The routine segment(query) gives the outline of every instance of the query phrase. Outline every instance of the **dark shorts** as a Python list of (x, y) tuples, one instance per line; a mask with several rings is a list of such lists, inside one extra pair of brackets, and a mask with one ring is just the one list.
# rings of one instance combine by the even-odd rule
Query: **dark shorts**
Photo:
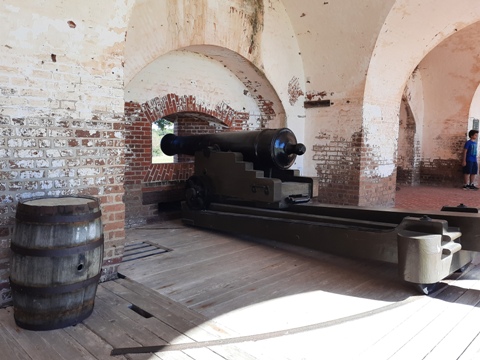
[(478, 163), (476, 162), (468, 162), (467, 160), (466, 166), (463, 167), (463, 174), (477, 174), (478, 172)]

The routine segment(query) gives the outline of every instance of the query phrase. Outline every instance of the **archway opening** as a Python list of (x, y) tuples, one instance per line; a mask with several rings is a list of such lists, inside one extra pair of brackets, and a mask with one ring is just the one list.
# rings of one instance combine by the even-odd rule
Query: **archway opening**
[(182, 154), (178, 154), (171, 156), (164, 154), (160, 147), (160, 143), (163, 137), (167, 134), (173, 134), (179, 136), (187, 136), (201, 134), (211, 134), (230, 130), (229, 126), (213, 116), (197, 112), (180, 112), (165, 116), (157, 120), (152, 123), (152, 164), (173, 163), (190, 163), (194, 161), (193, 156)]

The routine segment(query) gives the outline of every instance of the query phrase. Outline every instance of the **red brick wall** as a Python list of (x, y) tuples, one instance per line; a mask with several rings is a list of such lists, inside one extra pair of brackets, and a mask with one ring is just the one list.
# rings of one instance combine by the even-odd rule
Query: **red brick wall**
[(446, 134), (445, 136), (434, 138), (437, 145), (444, 149), (450, 149), (450, 152), (454, 155), (452, 159), (442, 159), (426, 157), (422, 158), (420, 141), (417, 132), (417, 127), (422, 125), (417, 123), (413, 113), (407, 100), (404, 98), (401, 106), (397, 162), (397, 184), (402, 185), (416, 185), (420, 184), (424, 185), (443, 186), (461, 186), (463, 179), (461, 161), (462, 150), (465, 142), (465, 134)]
[[(209, 122), (204, 120), (197, 120), (190, 118), (183, 118), (179, 116), (175, 122), (175, 135), (182, 136), (186, 136), (200, 134), (212, 134), (218, 132), (217, 128), (215, 126), (211, 126)], [(174, 163), (189, 162), (193, 162), (194, 158), (189, 155), (179, 154), (174, 156)]]
[(462, 161), (462, 153), (466, 138), (465, 134), (460, 133), (456, 135), (452, 134), (446, 135), (442, 138), (435, 138), (436, 142), (441, 147), (447, 149), (451, 149), (451, 153), (454, 154), (451, 159), (442, 159), (426, 157), (424, 156), (421, 161), (419, 167), (419, 173), (420, 183), (427, 185), (439, 186), (454, 186), (459, 187), (463, 184)]
[(420, 147), (416, 140), (416, 122), (412, 111), (409, 105), (406, 95), (402, 100), (401, 107), (399, 129), (397, 159), (397, 183), (401, 184), (416, 185), (420, 182), (418, 160), (421, 156), (420, 151)]
[(124, 176), (124, 120), (122, 116), (98, 113), (89, 119), (73, 119), (67, 116), (34, 115), (26, 117), (0, 117), (0, 131), (3, 135), (0, 139), (0, 150), (3, 160), (0, 170), (0, 305), (8, 300), (10, 251), (10, 243), (14, 229), (16, 208), (18, 201), (32, 197), (89, 195), (98, 198), (101, 204), (103, 229), (105, 242), (104, 263), (102, 269), (102, 280), (107, 280), (116, 276), (116, 267), (120, 261), (125, 239), (124, 224), (123, 184)]
[[(12, 7), (13, 1), (2, 2), (1, 20), (3, 25), (0, 76), (1, 81), (0, 132), (0, 307), (10, 300), (10, 244), (14, 229), (17, 205), (20, 200), (36, 197), (88, 195), (100, 199), (105, 246), (102, 281), (116, 275), (116, 264), (120, 261), (124, 240), (124, 149), (124, 53), (126, 33), (132, 5), (115, 1), (92, 2), (88, 0), (81, 4), (91, 12), (84, 17), (73, 3), (42, 3), (39, 7), (32, 3), (18, 3), (19, 7)], [(21, 24), (33, 24), (41, 18), (41, 27), (27, 26), (20, 29)], [(107, 15), (101, 9), (111, 10)], [(17, 39), (20, 30), (22, 40)], [(112, 22), (116, 28), (112, 32)]]
[(341, 204), (345, 205), (358, 203), (359, 197), (359, 172), (361, 157), (361, 133), (356, 133), (348, 140), (339, 136), (334, 137), (327, 146), (313, 145), (313, 158), (317, 164), (316, 168), (319, 180), (318, 195), (318, 201), (331, 204)]
[[(178, 122), (176, 127), (178, 135), (185, 135), (223, 131), (226, 125), (228, 131), (244, 130), (250, 114), (243, 112), (237, 112), (225, 105), (211, 109), (197, 105), (195, 96), (178, 96), (174, 94), (170, 94), (162, 98), (155, 98), (143, 104), (129, 102), (125, 104), (126, 128), (126, 164), (125, 181), (126, 227), (138, 226), (158, 217), (158, 204), (144, 204), (144, 197), (146, 192), (166, 192), (174, 190), (183, 189), (185, 181), (193, 174), (193, 162), (181, 162), (165, 164), (152, 164), (151, 124), (158, 119), (168, 117), (173, 114)], [(194, 114), (198, 114), (200, 118), (211, 118), (213, 125), (205, 120), (196, 120)], [(189, 160), (188, 157), (182, 157), (176, 160)]]

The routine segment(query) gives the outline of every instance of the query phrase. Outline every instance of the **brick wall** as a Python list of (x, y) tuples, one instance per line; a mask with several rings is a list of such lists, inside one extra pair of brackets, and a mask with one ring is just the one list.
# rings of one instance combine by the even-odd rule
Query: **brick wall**
[[(131, 102), (125, 103), (126, 128), (126, 164), (125, 183), (126, 227), (132, 227), (141, 225), (158, 218), (159, 212), (159, 203), (179, 201), (179, 194), (183, 194), (185, 182), (193, 173), (193, 162), (179, 162), (164, 164), (152, 164), (151, 124), (157, 119), (166, 118), (178, 122), (176, 129), (177, 135), (186, 135), (217, 132), (226, 130), (231, 131), (245, 130), (250, 114), (243, 112), (237, 112), (225, 105), (211, 109), (202, 106), (198, 106), (194, 96), (178, 96), (173, 93), (161, 98), (155, 98), (143, 104)], [(193, 161), (187, 156), (176, 157), (176, 161)]]
[[(3, 8), (0, 17), (2, 29), (2, 50), (0, 61), (0, 192), (0, 306), (9, 304), (10, 243), (14, 229), (16, 207), (20, 200), (35, 197), (74, 195), (89, 195), (100, 199), (105, 243), (104, 263), (102, 269), (102, 281), (116, 276), (116, 268), (120, 260), (125, 239), (123, 193), (124, 168), (123, 65), (122, 51), (125, 39), (122, 21), (128, 10), (128, 4), (107, 0), (99, 4), (86, 0), (83, 6), (92, 10), (86, 17), (66, 4), (60, 6), (53, 4), (19, 3)], [(111, 31), (110, 22), (114, 17), (116, 31)], [(104, 7), (110, 10), (107, 14)]]
[(123, 194), (124, 160), (123, 117), (106, 113), (97, 112), (90, 118), (74, 118), (60, 109), (52, 109), (49, 114), (35, 114), (19, 117), (4, 115), (0, 117), (0, 150), (3, 160), (0, 173), (2, 195), (0, 206), (0, 287), (8, 288), (9, 262), (9, 246), (14, 227), (14, 220), (16, 205), (19, 200), (34, 197), (76, 195), (89, 195), (99, 198), (103, 215), (105, 246), (102, 280), (108, 279), (116, 275), (116, 267), (120, 259), (125, 238), (124, 229), (124, 205), (122, 200)]
[(382, 153), (378, 151), (378, 146), (392, 146), (392, 141), (390, 137), (379, 133), (375, 134), (370, 133), (370, 142), (373, 137), (375, 145), (369, 145), (365, 143), (365, 134), (364, 130), (355, 131), (349, 134), (354, 129), (358, 127), (355, 123), (355, 110), (352, 110), (350, 116), (337, 115), (343, 122), (337, 120), (337, 124), (328, 124), (325, 129), (316, 136), (316, 143), (312, 147), (312, 156), (318, 176), (318, 202), (342, 205), (393, 205), (396, 186), (396, 171), (394, 165), (382, 158)]
[(463, 149), (466, 139), (465, 134), (461, 133), (459, 134), (445, 134), (444, 137), (435, 139), (437, 144), (444, 149), (448, 149), (452, 155), (448, 158), (444, 159), (440, 158), (424, 156), (419, 165), (419, 175), (421, 184), (436, 186), (453, 186), (460, 187), (463, 183), (463, 178), (461, 160)]
[(335, 135), (328, 144), (323, 146), (313, 145), (313, 160), (317, 163), (316, 168), (319, 180), (318, 195), (318, 201), (333, 204), (354, 204), (358, 203), (359, 195), (359, 175), (361, 140), (361, 133), (356, 133), (348, 140), (340, 136)]
[[(185, 136), (201, 134), (211, 134), (215, 133), (219, 131), (217, 127), (213, 125), (210, 125), (209, 121), (189, 117), (185, 118), (181, 117), (181, 113), (176, 119), (175, 124), (175, 135), (181, 136)], [(190, 162), (194, 162), (194, 157), (189, 155), (182, 154), (178, 154), (174, 156), (174, 163)]]
[[(434, 139), (436, 146), (450, 153), (449, 157), (444, 159), (440, 158), (422, 155), (420, 142), (417, 128), (421, 127), (421, 119), (416, 119), (407, 99), (403, 97), (400, 115), (400, 123), (398, 141), (397, 172), (397, 183), (400, 185), (419, 185), (417, 184), (436, 186), (461, 186), (463, 179), (461, 161), (461, 156), (465, 138), (464, 134), (458, 135), (455, 126), (449, 126), (442, 132), (442, 136), (438, 136)], [(428, 145), (432, 146), (432, 142), (425, 142), (424, 146)], [(420, 124), (416, 124), (419, 120)]]
[(420, 148), (420, 144), (418, 144), (416, 131), (417, 125), (414, 114), (408, 102), (408, 96), (403, 96), (400, 111), (400, 116), (397, 158), (397, 184), (418, 185), (420, 180), (420, 171), (419, 160), (421, 157)]

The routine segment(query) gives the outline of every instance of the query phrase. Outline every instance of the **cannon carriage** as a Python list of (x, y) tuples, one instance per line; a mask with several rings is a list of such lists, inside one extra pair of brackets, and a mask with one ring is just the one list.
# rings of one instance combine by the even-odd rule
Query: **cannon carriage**
[(182, 154), (195, 155), (194, 175), (188, 179), (185, 192), (186, 201), (182, 206), (182, 218), (185, 223), (195, 226), (279, 241), (339, 255), (398, 264), (398, 272), (401, 279), (411, 284), (423, 294), (429, 294), (441, 280), (458, 271), (464, 270), (472, 260), (473, 252), (480, 251), (479, 233), (480, 217), (476, 209), (461, 207), (429, 212), (328, 205), (311, 201), (313, 190), (313, 179), (299, 175), (298, 171), (289, 169), (297, 157), (305, 153), (305, 145), (297, 143), (295, 136), (291, 130), (284, 128), (254, 131), (185, 136), (166, 135), (162, 140), (161, 149), (168, 155)]
[(312, 178), (300, 177), (297, 171), (289, 170), (298, 155), (305, 154), (305, 146), (296, 142), (295, 136), (291, 130), (284, 128), (282, 129), (268, 129), (260, 131), (236, 132), (181, 137), (171, 134), (164, 136), (161, 142), (162, 151), (168, 155), (182, 154), (195, 156), (194, 175), (187, 181), (186, 200), (190, 208), (198, 210), (207, 208), (211, 202), (234, 203), (250, 204), (257, 207), (278, 208), (286, 208), (292, 203), (305, 202), (311, 200), (313, 185)]

